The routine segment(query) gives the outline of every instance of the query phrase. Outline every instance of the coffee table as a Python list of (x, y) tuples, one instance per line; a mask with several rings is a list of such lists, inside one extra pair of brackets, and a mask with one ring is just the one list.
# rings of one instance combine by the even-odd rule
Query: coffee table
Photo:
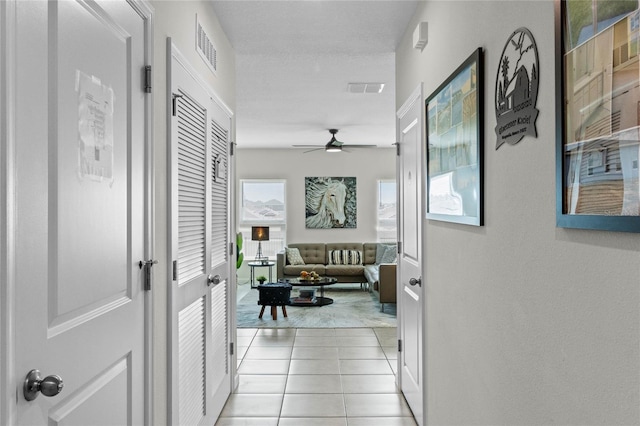
[(291, 306), (323, 306), (331, 304), (334, 302), (332, 298), (324, 297), (324, 286), (329, 285), (336, 283), (338, 279), (331, 277), (321, 277), (314, 280), (304, 280), (299, 278), (287, 279), (283, 280), (294, 286), (299, 286), (320, 287), (320, 296), (316, 296), (315, 302), (311, 303), (305, 303), (295, 302), (293, 297), (291, 300)]

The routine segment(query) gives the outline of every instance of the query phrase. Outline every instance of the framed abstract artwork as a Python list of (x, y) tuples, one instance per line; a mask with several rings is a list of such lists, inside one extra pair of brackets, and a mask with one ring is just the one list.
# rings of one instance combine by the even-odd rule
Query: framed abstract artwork
[(637, 0), (627, 1), (612, 1), (594, 0), (572, 1), (556, 0), (555, 20), (556, 48), (556, 208), (557, 227), (633, 232), (640, 232), (640, 188), (638, 171), (640, 146), (640, 13)]
[(460, 65), (426, 100), (427, 157), (426, 175), (426, 217), (430, 219), (479, 226), (483, 226), (483, 97), (483, 53), (480, 47)]

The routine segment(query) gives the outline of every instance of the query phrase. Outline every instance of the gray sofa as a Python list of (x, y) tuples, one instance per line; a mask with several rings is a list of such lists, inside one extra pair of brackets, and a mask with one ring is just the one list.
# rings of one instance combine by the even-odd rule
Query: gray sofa
[[(297, 244), (289, 244), (288, 248), (298, 248), (305, 263), (304, 265), (292, 265), (288, 263), (285, 250), (277, 253), (277, 276), (278, 280), (298, 277), (302, 271), (315, 272), (322, 276), (335, 277), (339, 283), (361, 283), (376, 294), (381, 304), (381, 310), (384, 310), (384, 303), (396, 303), (396, 264), (376, 264), (376, 254), (379, 243), (299, 243)], [(333, 250), (357, 250), (361, 252), (363, 261), (361, 265), (341, 265), (329, 264), (329, 253)]]

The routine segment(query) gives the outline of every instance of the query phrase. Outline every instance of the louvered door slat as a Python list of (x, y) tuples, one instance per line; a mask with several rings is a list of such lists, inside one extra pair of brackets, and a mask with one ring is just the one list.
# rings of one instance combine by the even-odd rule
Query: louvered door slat
[(184, 256), (186, 260), (182, 262), (179, 269), (184, 273), (189, 273), (189, 270), (195, 269), (193, 268), (198, 265), (199, 261), (198, 256), (200, 256), (201, 252), (195, 249), (193, 250), (185, 250), (184, 252), (180, 252), (180, 255)]
[(202, 172), (200, 173), (204, 173), (205, 169), (203, 168), (201, 164), (198, 164), (198, 156), (193, 153), (190, 152), (185, 149), (183, 152), (183, 156), (179, 160), (181, 163), (188, 164), (194, 168), (196, 170), (198, 170)]
[[(189, 233), (184, 233), (184, 227), (178, 227), (178, 284), (182, 285), (194, 277), (204, 273), (205, 263), (205, 244), (206, 204), (204, 178), (206, 174), (206, 163), (205, 159), (206, 145), (206, 111), (184, 93), (179, 105), (178, 117), (178, 224), (188, 223), (190, 227)], [(202, 238), (193, 238), (193, 234), (200, 234)]]
[[(187, 149), (195, 153), (202, 151), (202, 148), (198, 144), (193, 142), (202, 139), (207, 136), (200, 130), (194, 128), (194, 124), (192, 121), (188, 121), (184, 120), (182, 126), (178, 132), (178, 138), (179, 142), (184, 144)], [(184, 114), (181, 114), (177, 117), (185, 119), (186, 118)]]
[(178, 180), (179, 185), (180, 185), (184, 195), (197, 196), (205, 191), (205, 187), (198, 184), (197, 180), (190, 178), (184, 178), (180, 177)]
[(211, 289), (211, 332), (213, 341), (219, 343), (214, 346), (212, 357), (214, 371), (213, 378), (216, 382), (212, 385), (216, 388), (220, 385), (225, 375), (229, 373), (229, 364), (226, 350), (228, 347), (228, 332), (227, 315), (220, 315), (221, 312), (226, 313), (226, 285), (221, 284)]
[(184, 224), (180, 224), (179, 227), (181, 231), (185, 233), (185, 237), (193, 234), (197, 234), (199, 231), (196, 227), (192, 226), (185, 222)]
[[(181, 128), (178, 134), (180, 138), (184, 137), (188, 139), (199, 138), (203, 137), (204, 135), (202, 131), (198, 126), (198, 120), (203, 120), (204, 117), (197, 116), (199, 117), (192, 117), (185, 119), (184, 124)], [(188, 110), (183, 109), (180, 115), (184, 115), (188, 114)]]
[(179, 355), (179, 392), (180, 424), (189, 425), (197, 425), (205, 413), (204, 391), (205, 387), (205, 347), (204, 343), (205, 323), (205, 298), (200, 298), (178, 313)]
[(189, 142), (192, 140), (198, 140), (195, 138), (191, 138), (188, 140), (180, 140), (183, 144), (183, 157), (188, 160), (190, 160), (194, 163), (196, 168), (204, 171), (205, 167), (203, 164), (198, 163), (199, 159), (205, 154), (201, 147), (194, 146)]
[(211, 262), (212, 265), (218, 265), (227, 262), (228, 258), (228, 253), (226, 249), (228, 242), (228, 217), (226, 207), (228, 203), (227, 188), (227, 165), (228, 161), (227, 154), (227, 141), (228, 135), (227, 131), (218, 124), (215, 120), (211, 120), (210, 125), (212, 150), (213, 154), (211, 159), (213, 168), (216, 172), (212, 179), (212, 186), (211, 195), (212, 199), (211, 220), (211, 239), (212, 237)]
[(194, 174), (198, 173), (196, 174), (203, 176), (205, 175), (205, 169), (199, 169), (199, 166), (197, 162), (197, 159), (190, 156), (185, 152), (183, 152), (183, 157), (179, 159), (178, 165), (184, 168), (191, 168)]
[(183, 225), (185, 226), (180, 225), (179, 230), (182, 235), (183, 232), (185, 241), (191, 239), (195, 237), (202, 239), (204, 239), (204, 236), (202, 235), (200, 230), (198, 226), (194, 226), (187, 223)]
[[(191, 102), (181, 106), (181, 110), (178, 112), (184, 112), (191, 116), (196, 117), (199, 121), (205, 119), (205, 109), (199, 105), (194, 102)], [(183, 96), (187, 96), (189, 95), (183, 92)]]
[(180, 211), (181, 211), (187, 214), (190, 212), (200, 212), (199, 207), (196, 202), (189, 200), (183, 200), (185, 199), (181, 200), (184, 204), (181, 208)]
[(198, 169), (192, 166), (185, 162), (179, 161), (178, 165), (183, 167), (179, 169), (178, 178), (187, 182), (190, 181), (196, 184), (201, 184), (204, 182), (198, 181), (198, 178), (203, 178), (207, 173), (203, 170)]

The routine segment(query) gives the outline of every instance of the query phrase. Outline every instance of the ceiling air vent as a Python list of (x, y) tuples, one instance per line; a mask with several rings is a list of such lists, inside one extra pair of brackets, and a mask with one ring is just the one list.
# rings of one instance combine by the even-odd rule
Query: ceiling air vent
[(385, 84), (383, 83), (348, 83), (348, 87), (347, 89), (349, 93), (380, 93), (383, 91)]
[(217, 73), (217, 51), (215, 47), (210, 38), (203, 28), (198, 19), (196, 14), (196, 49), (199, 54), (205, 62), (214, 73)]

